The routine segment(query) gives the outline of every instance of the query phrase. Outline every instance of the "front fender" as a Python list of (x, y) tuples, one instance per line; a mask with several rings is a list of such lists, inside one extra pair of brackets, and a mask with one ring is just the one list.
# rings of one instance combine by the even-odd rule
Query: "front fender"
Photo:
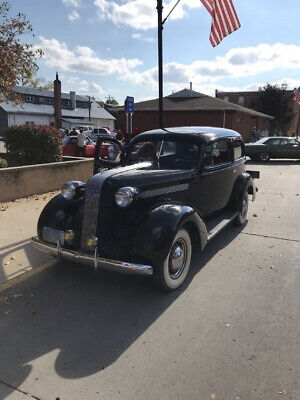
[(133, 239), (133, 250), (135, 255), (154, 264), (159, 262), (165, 259), (169, 252), (175, 236), (179, 228), (185, 224), (190, 233), (195, 233), (202, 249), (204, 248), (207, 242), (207, 232), (205, 224), (196, 211), (191, 207), (183, 205), (173, 204), (163, 204), (150, 211), (145, 221), (136, 232)]
[[(59, 194), (49, 201), (42, 211), (38, 221), (37, 232), (39, 239), (42, 239), (42, 231), (43, 227), (47, 227), (60, 230), (68, 230), (70, 229), (76, 232), (80, 233), (81, 231), (83, 215), (83, 197), (76, 198), (69, 200), (65, 199), (61, 194)], [(75, 237), (79, 237), (78, 233)]]
[(234, 208), (238, 211), (241, 211), (242, 207), (242, 200), (246, 192), (252, 195), (252, 201), (254, 201), (256, 197), (256, 195), (257, 189), (253, 179), (249, 173), (245, 172), (244, 171), (237, 179), (234, 186), (232, 199)]

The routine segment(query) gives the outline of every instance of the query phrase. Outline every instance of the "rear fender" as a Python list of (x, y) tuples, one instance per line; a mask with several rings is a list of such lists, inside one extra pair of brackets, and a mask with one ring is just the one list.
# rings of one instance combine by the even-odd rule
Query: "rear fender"
[(253, 179), (249, 173), (245, 172), (244, 172), (236, 180), (233, 192), (233, 199), (232, 197), (234, 207), (237, 211), (241, 211), (242, 209), (242, 200), (246, 192), (247, 193), (251, 195), (252, 195), (252, 201), (254, 201), (256, 197), (256, 195), (257, 189)]
[(203, 249), (207, 242), (207, 232), (205, 224), (197, 212), (192, 207), (175, 204), (163, 204), (152, 210), (148, 215), (145, 221), (136, 232), (133, 239), (133, 250), (135, 255), (139, 257), (155, 264), (165, 259), (169, 252), (175, 236), (178, 230), (184, 225), (192, 237), (195, 235), (197, 240), (200, 244), (200, 248)]

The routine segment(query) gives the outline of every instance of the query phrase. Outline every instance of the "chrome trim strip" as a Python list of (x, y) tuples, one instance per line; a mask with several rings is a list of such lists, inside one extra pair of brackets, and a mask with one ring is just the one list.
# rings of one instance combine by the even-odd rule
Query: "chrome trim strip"
[(84, 264), (97, 269), (103, 269), (111, 271), (142, 275), (146, 275), (148, 276), (153, 275), (153, 270), (152, 266), (146, 265), (120, 261), (104, 259), (96, 256), (97, 255), (90, 255), (77, 252), (72, 250), (68, 250), (64, 249), (58, 245), (56, 246), (46, 243), (42, 241), (36, 237), (32, 237), (31, 241), (35, 247), (57, 258), (60, 257), (69, 261), (80, 263)]
[(186, 190), (190, 187), (189, 186), (188, 184), (181, 184), (177, 185), (171, 186), (168, 187), (150, 190), (146, 190), (146, 191), (140, 193), (140, 198), (147, 198), (161, 195), (166, 194), (173, 193)]

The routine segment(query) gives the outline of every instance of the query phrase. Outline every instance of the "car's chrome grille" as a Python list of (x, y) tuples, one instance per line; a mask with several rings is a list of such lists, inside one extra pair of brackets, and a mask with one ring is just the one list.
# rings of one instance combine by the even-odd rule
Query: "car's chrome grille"
[(85, 251), (90, 251), (87, 245), (87, 239), (96, 236), (99, 204), (100, 196), (102, 185), (106, 177), (106, 173), (94, 175), (88, 182), (86, 187), (85, 198), (84, 211), (82, 231), (81, 238), (81, 249)]

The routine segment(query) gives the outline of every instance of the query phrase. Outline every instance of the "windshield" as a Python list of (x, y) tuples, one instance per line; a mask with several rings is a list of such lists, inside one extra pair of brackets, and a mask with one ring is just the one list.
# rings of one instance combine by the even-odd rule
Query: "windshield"
[(192, 143), (188, 143), (181, 141), (164, 140), (162, 141), (147, 141), (136, 143), (131, 149), (129, 156), (129, 164), (150, 161), (157, 163), (158, 167), (161, 169), (186, 169), (188, 170), (196, 168), (200, 155), (200, 148), (198, 144)]
[(266, 138), (263, 138), (255, 142), (257, 144), (264, 143), (270, 139), (268, 137), (264, 137)]

